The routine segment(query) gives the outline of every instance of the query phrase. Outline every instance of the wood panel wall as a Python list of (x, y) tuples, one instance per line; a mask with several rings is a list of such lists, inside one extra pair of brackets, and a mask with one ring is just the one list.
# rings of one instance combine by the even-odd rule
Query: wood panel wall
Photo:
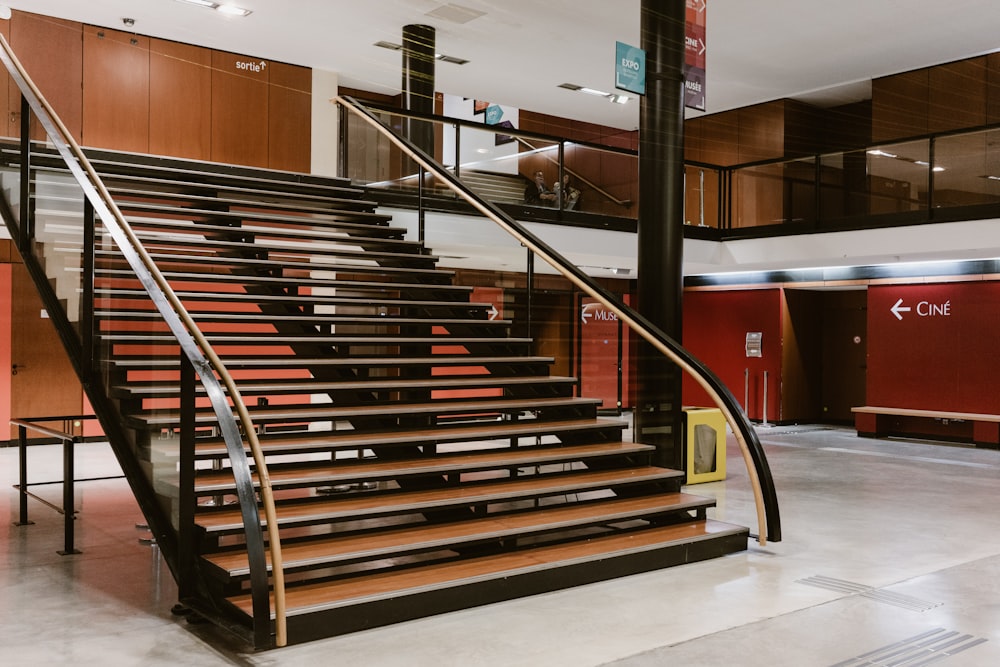
[(149, 151), (150, 104), (150, 62), (149, 39), (145, 37), (87, 25), (83, 30), (83, 131), (78, 140), (84, 145), (113, 148), (126, 151), (145, 153)]
[[(83, 73), (82, 24), (14, 10), (10, 22), (10, 45), (39, 89), (46, 97), (69, 131), (76, 137), (80, 137), (82, 129), (82, 87)], [(19, 136), (20, 91), (10, 82), (7, 135), (15, 137)], [(46, 133), (40, 127), (32, 128), (32, 138), (43, 140)]]
[[(0, 21), (0, 27), (23, 64), (75, 138), (84, 146), (308, 172), (311, 164), (311, 69), (151, 38), (140, 35), (48, 17), (16, 10), (9, 21)], [(8, 78), (0, 108), (7, 110), (5, 134), (18, 137), (20, 94)], [(45, 138), (40, 128), (31, 134), (38, 139)]]
[[(268, 132), (268, 86), (270, 69), (265, 61), (255, 60), (233, 53), (212, 51), (212, 112), (211, 117), (213, 161), (263, 167), (267, 166)], [(245, 69), (251, 66), (258, 69)]]
[[(150, 59), (149, 63), (150, 81), (149, 153), (201, 160), (211, 160), (211, 115), (212, 93), (211, 51), (198, 47), (153, 38), (150, 42)], [(182, 96), (176, 91), (185, 91)]]

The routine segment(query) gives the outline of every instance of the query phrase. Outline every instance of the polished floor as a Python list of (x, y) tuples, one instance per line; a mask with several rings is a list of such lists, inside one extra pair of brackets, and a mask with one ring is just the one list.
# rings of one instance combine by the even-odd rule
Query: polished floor
[[(254, 652), (210, 625), (191, 624), (171, 612), (177, 590), (141, 525), (142, 519), (122, 479), (102, 479), (77, 485), (76, 555), (59, 555), (64, 540), (61, 514), (34, 499), (29, 502), (30, 525), (18, 526), (17, 449), (0, 448), (0, 512), (7, 524), (0, 532), (0, 665), (203, 666), (229, 665), (462, 666), (776, 666), (987, 666), (1000, 664), (1000, 452), (911, 441), (862, 439), (849, 429), (799, 426), (761, 429), (782, 506), (784, 540), (724, 558), (448, 614), (283, 649)], [(687, 490), (717, 498), (716, 518), (757, 528), (741, 457), (730, 442), (727, 480), (692, 486)], [(119, 473), (105, 444), (85, 444), (78, 449), (77, 478), (113, 477)], [(29, 448), (29, 482), (56, 480), (62, 468), (58, 447)], [(56, 505), (62, 499), (59, 485), (35, 485), (31, 491)]]

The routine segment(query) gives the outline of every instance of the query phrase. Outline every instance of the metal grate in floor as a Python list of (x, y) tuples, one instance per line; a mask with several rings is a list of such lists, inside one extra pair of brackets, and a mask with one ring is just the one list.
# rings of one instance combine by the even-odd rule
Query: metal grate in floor
[(859, 596), (914, 611), (923, 612), (941, 605), (941, 602), (931, 602), (910, 596), (893, 593), (861, 584), (819, 575), (797, 580), (801, 583), (835, 591)]
[(835, 664), (830, 667), (922, 667), (942, 660), (986, 642), (986, 638), (979, 638), (953, 631), (938, 628)]

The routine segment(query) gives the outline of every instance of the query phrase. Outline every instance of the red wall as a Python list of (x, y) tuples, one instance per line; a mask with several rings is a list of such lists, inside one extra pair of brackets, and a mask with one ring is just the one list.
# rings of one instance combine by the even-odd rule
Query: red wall
[[(600, 407), (606, 409), (615, 409), (618, 405), (618, 360), (619, 322), (616, 315), (592, 298), (583, 298), (580, 314), (579, 329), (581, 339), (580, 364), (581, 395), (590, 398), (600, 398), (603, 402)], [(623, 326), (622, 347), (622, 408), (630, 407), (628, 385), (629, 381), (628, 364), (629, 354), (627, 333)], [(629, 304), (629, 296), (625, 295), (625, 303)]]
[[(867, 401), (869, 405), (918, 409), (995, 413), (1000, 412), (1000, 396), (993, 390), (1000, 376), (1000, 282), (969, 282), (920, 285), (870, 287), (868, 293), (868, 354)], [(892, 310), (901, 298), (897, 317)]]
[(0, 336), (0, 369), (4, 369), (5, 372), (0, 373), (0, 424), (6, 429), (11, 417), (10, 410), (11, 384), (10, 373), (5, 370), (11, 368), (12, 362), (11, 337), (10, 333), (12, 324), (12, 270), (10, 264), (0, 264), (0, 331), (7, 334)]
[[(767, 419), (772, 422), (779, 420), (781, 369), (781, 289), (733, 291), (688, 291), (684, 293), (683, 308), (683, 344), (690, 351), (721, 379), (742, 405), (744, 400), (744, 371), (749, 368), (749, 405), (745, 406), (750, 419), (761, 420), (763, 416), (763, 372), (768, 371)], [(686, 375), (683, 386), (683, 401), (685, 405), (710, 406), (710, 402), (704, 391)], [(762, 356), (758, 358), (746, 356), (746, 332), (762, 332)]]

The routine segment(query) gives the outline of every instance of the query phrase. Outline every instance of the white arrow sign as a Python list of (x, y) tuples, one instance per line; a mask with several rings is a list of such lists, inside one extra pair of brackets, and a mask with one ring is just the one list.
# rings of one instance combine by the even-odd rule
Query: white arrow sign
[(902, 306), (903, 300), (901, 297), (894, 305), (890, 310), (893, 314), (898, 320), (903, 320), (901, 313), (904, 312), (908, 312), (912, 310), (910, 307), (906, 307)]
[(499, 314), (498, 310), (495, 306), (491, 304), (490, 310), (488, 311), (489, 315), (489, 320), (495, 320)]

